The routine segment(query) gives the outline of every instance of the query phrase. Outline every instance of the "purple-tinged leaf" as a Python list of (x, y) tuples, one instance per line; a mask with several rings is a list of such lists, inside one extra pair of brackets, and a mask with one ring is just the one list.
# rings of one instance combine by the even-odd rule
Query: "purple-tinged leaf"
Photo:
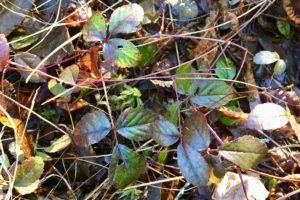
[(181, 172), (187, 181), (191, 183), (196, 186), (205, 186), (207, 183), (209, 179), (209, 167), (207, 163), (203, 157), (194, 149), (190, 148), (184, 148), (183, 145), (179, 144), (177, 148), (177, 161)]
[(177, 142), (179, 138), (180, 133), (179, 132), (174, 124), (166, 120), (162, 119), (161, 120), (157, 120), (150, 124), (150, 132), (153, 139), (158, 143), (163, 146), (169, 146)]
[(107, 27), (105, 22), (105, 18), (103, 16), (100, 12), (95, 12), (92, 17), (87, 21), (82, 30), (83, 38), (85, 41), (90, 42), (95, 42), (100, 41), (102, 42), (106, 37)]
[(151, 111), (146, 109), (140, 108), (129, 108), (124, 111), (121, 114), (116, 122), (117, 132), (124, 137), (130, 140), (139, 141), (147, 140), (151, 137), (149, 128), (150, 128), (151, 123), (158, 119), (158, 115)]
[(115, 35), (113, 34), (123, 33), (127, 34), (137, 32), (141, 27), (139, 26), (141, 23), (144, 17), (144, 11), (142, 7), (137, 4), (133, 3), (134, 4), (130, 4), (122, 6), (116, 9), (112, 14), (110, 18), (109, 26), (109, 30), (110, 34)]
[(0, 72), (4, 70), (3, 69), (6, 64), (6, 63), (9, 59), (9, 46), (4, 34), (0, 34)]
[(83, 116), (79, 122), (77, 124), (74, 131), (74, 138), (77, 145), (81, 147), (85, 147), (96, 143), (103, 139), (110, 131), (111, 127), (108, 117), (101, 111), (98, 110), (87, 114)]
[(207, 122), (205, 116), (200, 112), (195, 112), (185, 120), (182, 130), (183, 131), (182, 140), (182, 145), (186, 148), (188, 147), (193, 149), (196, 151), (202, 151), (206, 149), (209, 145), (210, 141), (210, 135)]
[[(29, 70), (27, 71), (21, 71), (19, 72), (24, 79), (27, 79), (33, 69), (34, 69), (40, 64), (41, 60), (38, 56), (30, 53), (24, 52), (14, 56), (14, 59), (17, 64), (18, 64), (16, 67), (23, 70)], [(46, 82), (47, 80), (47, 78), (37, 72), (31, 76), (31, 77), (29, 81), (35, 83)], [(41, 67), (40, 66), (39, 71), (46, 72), (46, 68), (45, 67)]]

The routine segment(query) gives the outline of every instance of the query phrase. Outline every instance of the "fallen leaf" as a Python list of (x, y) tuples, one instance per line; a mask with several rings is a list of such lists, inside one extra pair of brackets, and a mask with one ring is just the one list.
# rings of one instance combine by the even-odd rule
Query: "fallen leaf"
[[(238, 174), (231, 172), (227, 172), (224, 177), (220, 184), (219, 183), (212, 197), (213, 200), (246, 200), (245, 194), (243, 190), (243, 186), (242, 185), (241, 180)], [(263, 200), (267, 199), (269, 193), (264, 186), (264, 184), (258, 179), (251, 176), (246, 175), (242, 175), (243, 184), (246, 190), (247, 195), (249, 200), (250, 199)]]
[[(13, 118), (12, 117), (10, 121), (7, 117), (0, 117), (0, 121), (3, 125), (7, 126), (16, 130), (15, 135), (16, 136), (15, 140), (22, 150), (24, 154), (24, 157), (27, 158), (31, 157), (32, 154), (31, 141), (26, 131), (24, 123), (19, 119)], [(11, 122), (12, 119), (12, 124)]]
[(275, 62), (280, 59), (279, 55), (275, 52), (265, 51), (261, 51), (257, 53), (256, 53), (253, 59), (253, 61), (257, 64), (270, 64)]
[(251, 129), (262, 130), (273, 130), (279, 128), (280, 128), (288, 123), (289, 119), (287, 113), (284, 108), (276, 104), (272, 103), (263, 103), (265, 104), (260, 104), (256, 106), (255, 107), (251, 112), (248, 117), (247, 127)]
[(44, 168), (44, 162), (42, 158), (37, 156), (35, 157), (31, 157), (28, 159), (22, 162), (23, 163), (17, 166), (17, 171), (15, 177), (14, 187), (18, 193), (22, 194), (22, 195), (31, 193), (35, 191), (38, 187), (39, 183), (39, 179), (41, 176), (43, 172)]
[(221, 145), (220, 149), (219, 154), (225, 158), (238, 165), (242, 168), (245, 169), (249, 169), (254, 167), (261, 162), (263, 158), (267, 155), (268, 151), (268, 149), (265, 143), (261, 142), (259, 139), (249, 135), (245, 135), (227, 143)]
[(60, 151), (64, 149), (71, 144), (71, 140), (69, 135), (63, 135), (63, 136), (51, 142), (51, 145), (48, 147), (43, 148), (45, 152), (51, 153), (55, 153)]
[(100, 59), (98, 53), (98, 49), (96, 48), (91, 48), (86, 54), (77, 61), (77, 64), (82, 70), (87, 71), (89, 70), (95, 78), (100, 77), (100, 69), (99, 71), (100, 65)]

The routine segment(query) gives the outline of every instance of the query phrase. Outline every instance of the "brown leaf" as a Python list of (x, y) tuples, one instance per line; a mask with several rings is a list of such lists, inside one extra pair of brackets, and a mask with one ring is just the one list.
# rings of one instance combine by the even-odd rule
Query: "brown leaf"
[(0, 72), (3, 71), (4, 67), (9, 59), (9, 46), (6, 39), (4, 34), (0, 34)]
[(78, 67), (79, 65), (81, 69), (85, 71), (90, 71), (94, 77), (100, 77), (100, 70), (99, 72), (100, 65), (100, 61), (98, 53), (98, 49), (97, 48), (93, 48), (88, 52), (82, 57), (81, 57), (77, 63)]
[(69, 16), (64, 21), (65, 23), (69, 23), (66, 25), (69, 27), (79, 27), (83, 25), (86, 20), (92, 15), (92, 11), (91, 7), (87, 6), (82, 6), (81, 4), (82, 2), (78, 1), (80, 2), (76, 4), (74, 3), (66, 3), (63, 7), (63, 12), (65, 16)]
[(32, 154), (32, 150), (31, 145), (32, 140), (27, 134), (24, 124), (21, 120), (16, 118), (12, 118), (13, 125), (11, 122), (7, 117), (0, 117), (0, 121), (2, 124), (11, 128), (15, 128), (15, 139), (17, 143), (20, 147), (24, 154), (25, 159), (26, 158), (30, 158)]
[(80, 99), (76, 101), (71, 103), (68, 106), (66, 102), (57, 102), (57, 106), (58, 106), (63, 109), (65, 110), (74, 111), (78, 110), (88, 105), (88, 102), (84, 101), (86, 100)]
[(296, 136), (297, 136), (299, 142), (300, 140), (300, 126), (297, 122), (295, 116), (291, 115), (289, 118), (289, 122), (291, 126), (294, 131)]

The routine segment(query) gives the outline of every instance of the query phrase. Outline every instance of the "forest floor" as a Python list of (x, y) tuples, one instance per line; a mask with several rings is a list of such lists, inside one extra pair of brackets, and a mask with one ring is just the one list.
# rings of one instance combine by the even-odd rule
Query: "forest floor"
[(141, 0), (134, 1), (122, 0), (35, 0), (0, 1), (0, 70), (1, 74), (0, 105), (1, 148), (0, 163), (0, 199), (88, 199), (196, 199), (234, 200), (269, 199), (300, 199), (300, 183), (300, 2), (295, 0)]

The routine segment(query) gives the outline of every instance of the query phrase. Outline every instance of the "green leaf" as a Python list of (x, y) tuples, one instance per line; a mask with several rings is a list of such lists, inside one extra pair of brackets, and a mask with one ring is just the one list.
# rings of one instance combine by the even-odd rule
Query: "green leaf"
[[(139, 178), (139, 177), (144, 171), (146, 167), (146, 163), (141, 156), (136, 153), (132, 150), (124, 145), (118, 144), (114, 149), (112, 155), (112, 160), (109, 169), (109, 178), (116, 188), (120, 189), (124, 188)], [(123, 163), (122, 164), (118, 164), (120, 159)]]
[(181, 116), (178, 116), (178, 109), (180, 109), (180, 106), (181, 102), (179, 101), (175, 101), (177, 102), (172, 103), (167, 109), (165, 116), (166, 119), (171, 122), (175, 125), (177, 126), (178, 120), (178, 118)]
[(5, 155), (4, 151), (3, 154), (0, 155), (0, 166), (7, 170), (10, 166), (10, 162), (8, 157), (6, 153)]
[(66, 93), (63, 94), (62, 97), (68, 97), (71, 93), (69, 92), (65, 92), (65, 91), (65, 89), (61, 84), (57, 83), (58, 82), (54, 79), (51, 79), (48, 83), (48, 88), (51, 93), (55, 96), (59, 95), (64, 92)]
[(215, 72), (218, 77), (224, 79), (233, 79), (236, 73), (236, 68), (234, 64), (230, 59), (225, 57), (226, 56), (223, 56), (219, 58), (216, 64), (216, 72)]
[(72, 64), (74, 65), (71, 65), (62, 70), (61, 74), (59, 76), (60, 79), (67, 83), (74, 84), (76, 83), (79, 73), (79, 68), (76, 64)]
[(254, 167), (261, 162), (262, 159), (267, 155), (268, 151), (268, 149), (266, 145), (257, 138), (254, 137), (249, 135), (246, 135), (222, 145), (220, 148), (219, 154), (230, 161), (244, 169), (249, 169)]
[(164, 119), (160, 119), (153, 122), (150, 126), (150, 130), (152, 138), (159, 144), (163, 146), (169, 146), (177, 142), (179, 138), (180, 133), (179, 132), (174, 124)]
[(158, 162), (164, 164), (166, 164), (167, 161), (169, 156), (169, 150), (162, 150), (164, 151), (160, 151), (158, 155)]
[(110, 64), (115, 63), (118, 67), (123, 68), (129, 68), (134, 67), (139, 63), (141, 56), (138, 49), (136, 48), (134, 44), (126, 40), (122, 39), (115, 38), (108, 41), (108, 42), (104, 44), (103, 54), (105, 61), (106, 62)]
[(286, 65), (285, 61), (283, 59), (279, 59), (276, 63), (274, 67), (274, 75), (279, 75), (283, 73), (286, 69), (287, 66)]
[(265, 51), (261, 51), (257, 53), (256, 53), (253, 59), (254, 63), (259, 64), (270, 64), (275, 62), (280, 59), (279, 55), (275, 52)]
[[(27, 71), (21, 71), (19, 72), (24, 79), (27, 79), (32, 70), (33, 69), (34, 69), (40, 64), (41, 60), (38, 56), (27, 52), (23, 52), (19, 54), (16, 54), (14, 57), (15, 62), (19, 65), (16, 65), (17, 68), (23, 70), (29, 70)], [(37, 72), (33, 74), (29, 81), (35, 83), (46, 82), (47, 80), (47, 78)], [(45, 67), (41, 67), (40, 69), (39, 67), (39, 71), (46, 72), (46, 68)]]
[(102, 42), (106, 37), (107, 27), (105, 22), (105, 18), (103, 16), (100, 12), (97, 12), (93, 14), (93, 15), (86, 23), (83, 27), (82, 31), (83, 37), (84, 40), (88, 42), (95, 42), (99, 41)]
[(71, 140), (69, 135), (63, 135), (63, 136), (53, 141), (49, 147), (44, 148), (44, 151), (50, 153), (55, 153), (60, 151), (64, 149), (71, 144)]
[[(12, 38), (11, 41), (12, 41), (20, 39), (21, 39), (23, 40), (21, 40), (16, 42), (11, 43), (11, 47), (16, 50), (18, 50), (29, 46), (36, 42), (39, 38), (41, 36), (37, 35), (33, 35), (33, 36), (28, 37), (29, 36), (30, 35), (26, 33), (24, 34), (20, 34), (22, 35)], [(25, 38), (23, 37), (27, 37), (29, 38), (27, 38), (23, 39), (22, 38)]]
[(81, 147), (85, 147), (96, 143), (103, 139), (110, 131), (111, 127), (108, 117), (101, 111), (98, 110), (84, 115), (81, 119), (76, 125), (74, 132), (74, 138), (77, 145)]
[(278, 20), (277, 23), (277, 27), (280, 33), (285, 36), (287, 37), (290, 36), (290, 31), (291, 33), (290, 29), (291, 30), (289, 22), (280, 20)]
[(139, 63), (140, 67), (145, 67), (154, 57), (157, 50), (157, 46), (155, 44), (151, 43), (152, 44), (149, 44), (138, 47), (138, 49), (141, 55), (141, 58)]
[(149, 130), (151, 123), (158, 119), (158, 115), (153, 112), (152, 111), (141, 108), (129, 108), (124, 111), (121, 114), (116, 122), (117, 132), (124, 137), (130, 140), (139, 141), (148, 140), (151, 136)]
[(9, 149), (8, 147), (10, 154), (11, 154), (16, 158), (14, 159), (18, 159), (20, 161), (24, 160), (24, 154), (22, 150), (19, 145), (15, 142), (11, 142), (9, 145)]
[(205, 157), (213, 171), (214, 176), (221, 179), (222, 178), (223, 178), (225, 174), (225, 170), (223, 165), (218, 157), (214, 155), (208, 155)]
[(197, 81), (189, 79), (184, 79), (186, 78), (190, 78), (194, 77), (192, 75), (188, 75), (188, 73), (193, 73), (194, 71), (191, 65), (187, 64), (178, 68), (176, 71), (177, 78), (175, 80), (177, 87), (178, 93), (180, 94), (184, 94), (193, 95), (197, 89), (198, 87)]
[(44, 168), (44, 162), (42, 158), (40, 157), (32, 157), (28, 159), (22, 162), (23, 163), (17, 166), (17, 170), (15, 178), (14, 187), (17, 191), (18, 193), (23, 194), (21, 195), (28, 194), (34, 192), (37, 188), (39, 183), (39, 179), (41, 176), (43, 172)]
[(210, 141), (210, 135), (206, 118), (205, 117), (201, 112), (194, 112), (191, 116), (186, 119), (185, 120), (182, 129), (182, 145), (186, 148), (191, 148), (195, 150), (196, 151), (202, 151), (206, 149), (209, 145)]
[(185, 149), (180, 143), (177, 148), (177, 160), (179, 168), (186, 180), (196, 186), (205, 186), (207, 183), (209, 179), (209, 167), (207, 163), (203, 157), (196, 150), (189, 148)]
[(191, 101), (196, 104), (200, 106), (211, 108), (217, 108), (222, 106), (228, 103), (232, 98), (233, 89), (229, 86), (223, 81), (211, 80), (208, 81), (204, 80), (205, 81), (200, 81), (199, 90), (196, 96), (191, 97)]
[(141, 27), (139, 26), (141, 23), (144, 17), (144, 11), (142, 7), (135, 3), (131, 4), (130, 4), (122, 6), (116, 9), (112, 14), (110, 18), (109, 25), (109, 31), (111, 35), (114, 35), (119, 33), (123, 33), (127, 34), (137, 32)]

